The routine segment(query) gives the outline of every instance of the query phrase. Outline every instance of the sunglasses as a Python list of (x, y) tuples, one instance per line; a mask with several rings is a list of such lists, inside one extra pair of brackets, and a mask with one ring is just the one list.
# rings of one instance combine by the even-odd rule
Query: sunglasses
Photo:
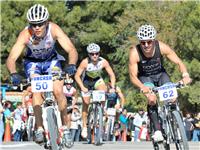
[(96, 56), (100, 54), (98, 53), (90, 53), (88, 54), (92, 56), (96, 55)]
[(46, 22), (41, 22), (43, 23), (34, 24), (30, 24), (30, 26), (35, 28), (36, 27), (38, 26), (39, 27), (43, 26)]
[(147, 42), (147, 46), (148, 45), (152, 44), (153, 41), (151, 40), (149, 41), (143, 41), (139, 42), (142, 44), (140, 45), (145, 45)]

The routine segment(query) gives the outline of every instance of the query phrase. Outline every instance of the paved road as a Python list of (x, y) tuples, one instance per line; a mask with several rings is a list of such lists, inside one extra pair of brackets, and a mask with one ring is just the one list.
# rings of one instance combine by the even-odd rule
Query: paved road
[[(70, 149), (73, 150), (153, 150), (153, 148), (151, 142), (140, 142), (136, 143), (128, 142), (106, 142), (100, 146), (96, 146), (91, 144), (87, 144), (84, 142), (77, 142), (79, 143), (75, 143), (75, 145)], [(33, 142), (7, 142), (9, 143), (4, 143), (1, 145), (0, 146), (0, 150), (43, 150), (45, 149), (41, 146)], [(189, 144), (190, 150), (200, 150), (200, 142), (189, 142)], [(171, 145), (171, 150), (175, 150), (175, 146), (173, 145)]]

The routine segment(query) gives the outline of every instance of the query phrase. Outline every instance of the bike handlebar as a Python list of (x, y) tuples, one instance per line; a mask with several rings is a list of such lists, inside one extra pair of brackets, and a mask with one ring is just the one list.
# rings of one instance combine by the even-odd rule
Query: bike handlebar
[[(171, 83), (168, 85), (166, 85), (167, 86), (172, 86), (177, 88), (178, 89), (182, 88), (186, 85), (183, 84), (185, 83), (179, 82), (175, 83)], [(164, 88), (165, 88), (165, 87), (165, 85), (163, 86), (157, 87), (155, 87), (151, 88), (152, 92), (157, 93), (159, 89)]]

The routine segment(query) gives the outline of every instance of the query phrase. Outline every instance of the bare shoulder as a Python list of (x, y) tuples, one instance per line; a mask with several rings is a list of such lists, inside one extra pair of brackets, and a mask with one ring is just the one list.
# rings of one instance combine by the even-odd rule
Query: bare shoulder
[(59, 35), (64, 33), (60, 26), (55, 23), (51, 22), (49, 22), (49, 25), (51, 25), (51, 32), (54, 38), (55, 38)]
[(139, 62), (139, 57), (137, 49), (135, 45), (132, 45), (129, 51), (129, 62), (134, 63)]
[(104, 59), (106, 58), (101, 57), (102, 59), (102, 63), (103, 67), (105, 67), (109, 66), (109, 64), (108, 60)]
[(31, 38), (32, 33), (30, 29), (28, 28), (26, 28), (22, 30), (19, 35), (17, 41), (19, 41), (24, 44), (26, 44), (29, 40), (30, 36)]
[(161, 41), (158, 41), (159, 43), (160, 50), (162, 55), (166, 55), (170, 53), (172, 51), (173, 51), (171, 47), (170, 49), (170, 46)]
[(88, 58), (84, 58), (81, 62), (80, 65), (82, 68), (86, 68), (88, 64)]

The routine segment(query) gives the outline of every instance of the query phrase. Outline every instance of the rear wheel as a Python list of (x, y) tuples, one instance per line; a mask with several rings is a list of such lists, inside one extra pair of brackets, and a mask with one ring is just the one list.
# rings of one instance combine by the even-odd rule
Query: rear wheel
[(28, 137), (28, 141), (33, 141), (34, 133), (34, 129), (33, 131), (34, 125), (33, 126), (34, 121), (33, 118), (34, 120), (33, 116), (29, 116), (31, 117), (28, 119), (27, 133)]
[(183, 123), (182, 118), (179, 112), (177, 111), (173, 111), (172, 114), (172, 121), (171, 121), (173, 133), (174, 137), (173, 137), (176, 147), (177, 150), (189, 150), (189, 146), (188, 144), (186, 135)]
[(50, 145), (52, 150), (58, 150), (59, 148), (58, 143), (59, 133), (57, 123), (57, 119), (53, 108), (47, 108), (47, 117), (48, 129), (50, 137)]
[(95, 141), (95, 145), (100, 145), (102, 143), (103, 127), (103, 116), (102, 109), (100, 105), (98, 105), (95, 109), (94, 124), (94, 131)]

